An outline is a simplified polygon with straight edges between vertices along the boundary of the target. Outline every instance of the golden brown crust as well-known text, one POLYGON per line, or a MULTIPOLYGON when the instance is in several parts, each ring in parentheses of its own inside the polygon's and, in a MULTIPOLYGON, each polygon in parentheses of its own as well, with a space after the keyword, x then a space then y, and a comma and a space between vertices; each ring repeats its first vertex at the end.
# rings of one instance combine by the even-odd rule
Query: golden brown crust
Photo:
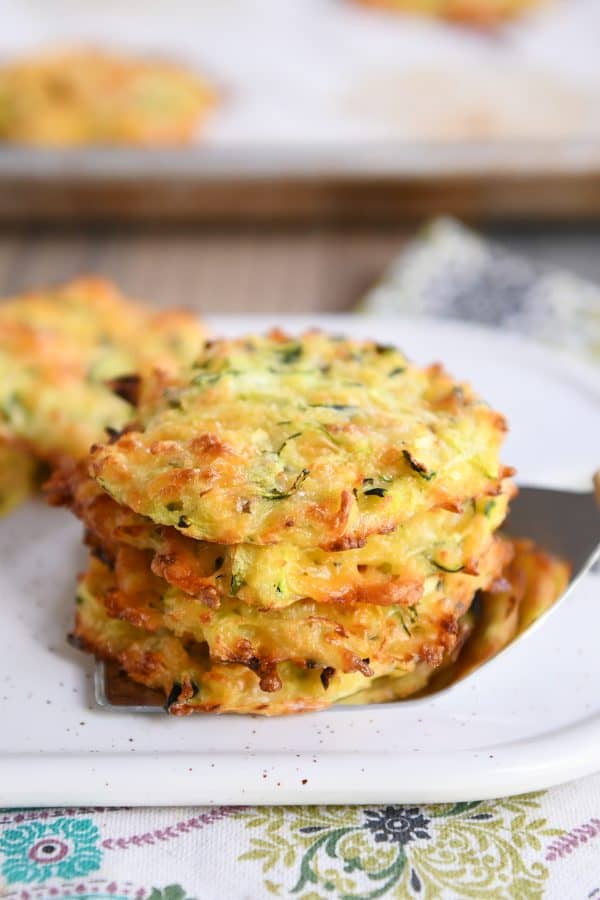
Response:
MULTIPOLYGON (((454 637, 443 654, 432 650, 423 654, 412 670, 400 672, 375 664, 365 684, 365 673, 345 674, 301 668, 290 662, 279 665, 277 674, 269 666, 215 663, 209 659, 206 645, 183 642, 164 629, 151 633, 121 620, 108 617, 106 598, 116 589, 115 576, 99 561, 92 561, 80 586, 74 638, 82 647, 104 659, 116 661, 134 681, 162 691, 172 714, 185 715, 191 712, 231 712, 279 715, 323 708, 334 702, 367 703, 395 700, 445 686, 463 676, 502 648, 515 634, 515 597, 518 605, 527 604, 527 598, 539 596, 541 585, 552 586, 549 594, 543 586, 540 591, 553 603, 561 593, 568 575, 564 562, 548 556, 529 542, 516 542, 513 562, 504 566, 505 590, 500 593, 484 593, 481 598, 483 615, 479 622, 469 613, 456 622, 445 619, 448 630, 454 637)), ((506 559, 514 553, 511 545, 506 559)))
POLYGON ((352 693, 365 681, 362 674, 336 674, 330 677, 326 688, 318 670, 300 669, 289 663, 280 666, 281 688, 273 693, 261 689, 259 678, 247 665, 210 663, 202 647, 196 645, 185 648, 182 642, 164 632, 151 635, 127 623, 109 618, 100 598, 110 591, 113 582, 109 570, 97 561, 93 561, 79 588, 73 639, 82 648, 102 659, 115 661, 134 681, 163 692, 168 710, 172 715, 186 715, 192 712, 228 712, 279 715, 318 710, 331 705, 335 700, 352 693))
POLYGON ((49 502, 69 506, 86 526, 89 545, 114 558, 121 544, 152 551, 151 570, 169 583, 214 608, 233 593, 241 602, 264 610, 282 608, 300 600, 309 599, 320 603, 397 605, 411 606, 419 601, 428 579, 454 572, 477 576, 480 559, 490 545, 494 531, 504 519, 508 500, 514 493, 512 482, 505 482, 501 496, 465 503, 460 511, 436 510, 421 514, 397 532, 369 537, 360 548, 333 553, 285 544, 268 547, 249 545, 230 546, 191 540, 173 528, 157 526, 147 519, 116 503, 85 473, 85 463, 56 472, 48 487, 49 502))
POLYGON ((479 595, 478 604, 460 620, 457 642, 438 667, 422 660, 409 675, 388 675, 373 680, 372 684, 342 702, 351 704, 385 702, 403 699, 408 696, 426 696, 448 687, 470 674, 496 655, 558 600, 568 585, 571 568, 566 561, 552 556, 527 539, 511 540, 512 558, 506 564, 497 585, 479 595))
POLYGON ((511 585, 519 583, 521 593, 518 622, 518 632, 521 633, 529 627, 553 605, 557 597, 565 591, 573 572, 569 563, 550 554, 539 547, 530 539, 516 539, 512 541, 515 551, 513 560, 505 575, 511 585))
POLYGON ((462 679, 496 655, 553 605, 564 592, 570 579, 571 567, 567 562, 546 552, 529 539, 512 539, 513 558, 507 563, 497 584, 480 596, 480 608, 476 614, 474 628, 462 651, 443 672, 434 674, 428 689, 433 692, 462 679))
POLYGON ((439 665, 455 645, 460 632, 459 621, 468 609, 476 591, 496 581, 512 554, 512 546, 507 542, 496 538, 483 559, 478 577, 448 573, 429 589, 416 605, 402 606, 319 604, 302 600, 282 609, 266 611, 247 606, 236 597, 224 598, 217 608, 207 608, 200 599, 192 598, 173 589, 150 572, 148 552, 124 546, 118 550, 114 564, 108 563, 113 573, 111 588, 103 596, 102 601, 109 616, 152 634, 168 632, 182 641, 206 646, 211 659, 248 666, 271 691, 280 684, 276 666, 289 661, 299 667, 344 673, 359 672, 369 678, 374 668, 410 672, 423 660, 430 668, 439 665))

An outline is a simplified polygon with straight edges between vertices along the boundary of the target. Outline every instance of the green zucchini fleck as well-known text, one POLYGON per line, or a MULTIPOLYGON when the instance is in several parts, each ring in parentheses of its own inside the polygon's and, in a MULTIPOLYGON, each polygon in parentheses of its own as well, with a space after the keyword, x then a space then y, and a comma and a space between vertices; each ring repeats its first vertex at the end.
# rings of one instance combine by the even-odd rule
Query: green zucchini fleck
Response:
POLYGON ((165 709, 168 711, 172 705, 176 703, 180 696, 182 692, 182 685, 179 681, 175 681, 168 696, 165 706, 165 709))
POLYGON ((202 387, 207 385, 211 385, 217 383, 222 378, 223 372, 203 372, 193 377, 191 384, 202 387))
POLYGON ((385 344, 379 343, 375 343, 374 348, 375 352, 380 355, 387 354, 395 351, 397 349, 392 345, 385 344))
POLYGON ((463 571, 464 565, 462 564, 457 567, 446 566, 438 562, 434 558, 430 557, 429 560, 438 570, 448 573, 457 573, 463 571))
POLYGON ((356 410, 360 408, 356 405, 336 404, 316 403, 314 404, 309 404, 309 408, 320 408, 329 409, 337 411, 341 411, 356 410))
POLYGON ((496 500, 491 499, 486 502, 484 508, 484 515, 489 518, 496 505, 496 500))
POLYGON ((384 497, 387 491, 385 488, 378 487, 374 487, 368 489, 363 492, 364 496, 376 496, 382 498, 384 497))
POLYGON ((412 633, 410 629, 407 625, 404 618, 402 611, 398 608, 398 616, 400 619, 401 624, 403 629, 407 635, 408 637, 412 637, 412 633))
POLYGON ((29 417, 29 412, 20 396, 16 393, 13 393, 0 403, 0 412, 6 421, 14 425, 26 421, 29 417))
POLYGON ((280 455, 283 450, 286 446, 288 442, 301 436, 303 432, 296 432, 285 439, 279 448, 276 452, 278 456, 280 455))
POLYGON ((243 577, 238 573, 234 573, 232 576, 230 586, 230 591, 232 596, 236 596, 239 591, 246 583, 243 577))
POLYGON ((310 473, 309 469, 303 469, 296 478, 289 489, 285 491, 275 488, 268 492, 262 495, 262 498, 268 500, 280 500, 288 498, 299 489, 310 473))
POLYGON ((296 343, 277 351, 280 357, 282 363, 288 365, 298 360, 302 355, 303 349, 300 343, 296 343))
POLYGON ((425 480, 428 481, 435 477, 436 473, 435 471, 429 472, 425 466, 413 457, 409 450, 403 449, 402 453, 409 466, 421 477, 425 480))

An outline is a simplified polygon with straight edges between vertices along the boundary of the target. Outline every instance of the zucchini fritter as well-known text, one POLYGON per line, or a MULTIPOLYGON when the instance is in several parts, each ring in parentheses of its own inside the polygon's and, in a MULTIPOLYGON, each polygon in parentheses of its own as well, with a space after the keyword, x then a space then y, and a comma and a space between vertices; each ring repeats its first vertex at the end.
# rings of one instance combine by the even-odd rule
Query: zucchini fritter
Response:
POLYGON ((77 50, 69 52, 42 55, 7 65, 0 69, 0 139, 14 143, 63 147, 90 144, 123 144, 158 145, 179 144, 191 141, 198 124, 215 104, 215 95, 212 89, 196 75, 163 61, 125 58, 98 51, 77 50))
POLYGON ((352 694, 365 682, 362 674, 333 674, 327 682, 317 670, 303 669, 288 663, 281 667, 282 687, 274 693, 264 693, 257 677, 247 666, 211 662, 203 645, 185 645, 166 631, 150 634, 125 622, 108 617, 103 599, 115 586, 111 571, 97 560, 92 560, 88 571, 81 581, 78 591, 74 640, 83 648, 106 660, 114 660, 134 681, 164 691, 170 714, 183 715, 193 712, 229 712, 279 715, 320 709, 328 706, 337 699, 352 694))
POLYGON ((458 630, 454 646, 448 651, 439 665, 423 659, 419 660, 412 672, 386 675, 371 679, 367 686, 351 696, 338 701, 343 704, 356 705, 391 702, 405 699, 419 695, 425 691, 434 676, 441 674, 456 661, 473 632, 476 622, 476 617, 471 609, 458 621, 458 630))
POLYGON ((372 535, 361 548, 330 553, 286 544, 226 546, 191 540, 170 527, 161 527, 117 504, 84 472, 84 462, 56 473, 49 486, 51 502, 69 504, 87 527, 86 540, 95 555, 115 569, 115 588, 106 598, 108 613, 152 633, 166 629, 181 638, 207 644, 211 659, 242 663, 257 672, 265 691, 281 687, 276 667, 282 662, 332 671, 372 673, 372 663, 410 672, 423 657, 433 666, 453 647, 458 631, 457 622, 468 608, 476 591, 493 583, 508 560, 509 546, 493 536, 504 517, 512 486, 508 479, 497 498, 468 503, 462 513, 439 510, 422 513, 389 535, 372 535))
POLYGON ((571 567, 565 560, 549 554, 529 539, 512 539, 513 555, 503 574, 503 578, 494 592, 482 593, 473 631, 463 650, 444 671, 435 673, 430 687, 434 690, 460 680, 493 657, 553 605, 566 589, 570 579, 571 567))
POLYGON ((512 639, 516 629, 499 625, 506 619, 514 619, 515 597, 518 607, 526 609, 531 598, 543 592, 547 606, 556 601, 567 584, 568 568, 565 563, 542 552, 530 542, 515 541, 513 561, 504 569, 504 589, 480 594, 481 618, 470 612, 460 618, 455 639, 442 660, 421 657, 409 673, 375 664, 366 685, 363 674, 324 673, 289 662, 280 666, 281 686, 274 692, 264 692, 256 675, 247 666, 211 661, 206 645, 176 637, 166 629, 150 632, 109 615, 110 596, 118 590, 114 572, 94 558, 79 585, 74 638, 83 648, 106 660, 114 660, 134 681, 164 691, 169 713, 182 715, 196 711, 251 713, 275 715, 320 709, 337 702, 356 704, 387 702, 402 699, 453 683, 496 653, 512 639))
POLYGON ((519 595, 519 609, 517 633, 523 632, 551 607, 555 601, 566 589, 571 575, 571 567, 567 562, 551 555, 535 545, 531 539, 521 538, 513 541, 514 557, 506 573, 506 580, 519 595))
POLYGON ((282 608, 303 599, 317 602, 395 604, 408 606, 419 601, 427 579, 447 573, 478 574, 480 557, 488 548, 494 532, 505 519, 508 501, 515 489, 507 478, 497 497, 467 501, 461 513, 438 509, 418 514, 389 534, 370 536, 362 547, 333 553, 317 548, 298 547, 290 543, 267 546, 216 544, 189 539, 170 526, 157 526, 148 519, 118 504, 87 475, 84 462, 74 467, 64 467, 56 472, 48 487, 48 496, 51 503, 70 506, 87 528, 87 543, 113 558, 121 544, 153 551, 150 566, 153 572, 184 592, 213 607, 218 606, 224 597, 235 595, 239 602, 265 610, 282 608))
POLYGON ((333 338, 311 331, 297 341, 275 331, 269 336, 210 342, 179 384, 165 387, 157 408, 142 410, 140 429, 128 432, 111 445, 97 447, 92 455, 92 474, 115 500, 161 525, 170 525, 192 538, 226 544, 292 544, 335 551, 360 546, 370 534, 389 532, 418 512, 434 509, 460 509, 464 499, 498 495, 506 472, 497 457, 506 426, 503 418, 478 399, 468 386, 456 383, 438 366, 420 370, 393 348, 375 343, 333 338))
POLYGON ((151 632, 166 630, 183 639, 207 644, 210 658, 224 662, 236 662, 253 668, 260 676, 264 690, 278 690, 277 664, 290 661, 300 666, 348 672, 358 671, 370 677, 373 664, 410 672, 421 658, 437 665, 454 645, 458 631, 457 622, 469 607, 476 590, 488 587, 498 579, 512 552, 509 544, 497 537, 482 556, 479 575, 449 574, 428 579, 423 595, 416 604, 397 605, 317 603, 305 599, 280 609, 266 611, 246 605, 237 598, 224 598, 218 609, 211 609, 151 574, 147 552, 124 547, 118 552, 115 567, 115 589, 107 598, 109 614, 151 632))
POLYGON ((63 458, 82 458, 94 442, 106 439, 107 433, 119 432, 131 419, 138 377, 157 367, 173 372, 193 359, 204 339, 203 329, 191 315, 180 311, 154 312, 124 298, 112 284, 101 279, 82 278, 50 290, 34 291, 0 303, 0 427, 5 434, 24 445, 34 457, 56 463, 63 458))
POLYGON ((550 555, 528 539, 511 539, 512 557, 503 572, 503 576, 493 590, 481 592, 478 596, 478 603, 460 621, 461 634, 455 645, 439 667, 431 666, 422 661, 410 676, 382 676, 354 697, 357 702, 384 702, 402 699, 408 695, 434 693, 457 682, 494 657, 554 604, 566 590, 570 576, 570 565, 563 559, 550 555))
POLYGON ((420 14, 469 24, 486 26, 517 17, 528 10, 542 5, 546 0, 360 0, 363 4, 403 12, 420 14))

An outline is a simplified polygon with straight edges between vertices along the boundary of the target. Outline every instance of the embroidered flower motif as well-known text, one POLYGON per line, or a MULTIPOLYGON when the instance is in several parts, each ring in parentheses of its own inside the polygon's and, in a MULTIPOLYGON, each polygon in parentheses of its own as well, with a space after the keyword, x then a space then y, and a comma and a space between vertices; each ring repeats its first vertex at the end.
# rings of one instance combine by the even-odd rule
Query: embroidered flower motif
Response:
POLYGON ((337 900, 376 900, 390 896, 422 900, 446 896, 492 900, 505 896, 542 900, 548 870, 540 858, 548 838, 562 834, 539 815, 541 794, 531 794, 492 802, 474 801, 423 806, 345 807, 294 807, 243 811, 238 814, 254 832, 249 849, 238 858, 262 865, 265 888, 271 894, 337 900), (282 873, 282 880, 273 881, 266 873, 282 873))
POLYGON ((375 846, 369 831, 362 827, 361 829, 347 832, 340 840, 337 849, 339 858, 345 862, 346 871, 352 871, 356 868, 359 860, 362 871, 369 873, 376 873, 383 868, 393 865, 397 855, 397 848, 392 844, 375 846))
POLYGON ((167 885, 162 891, 154 887, 147 900, 188 900, 186 891, 178 884, 167 885))
POLYGON ((72 878, 86 875, 100 867, 102 855, 99 845, 99 831, 91 819, 69 818, 60 818, 52 822, 33 822, 14 828, 5 829, 0 835, 0 853, 3 857, 0 871, 9 884, 20 883, 42 882, 53 877, 72 878))
POLYGON ((430 835, 427 828, 431 820, 423 815, 419 807, 388 806, 378 811, 372 810, 365 810, 364 814, 367 820, 365 827, 371 831, 376 842, 394 842, 405 845, 416 839, 429 839, 430 835))

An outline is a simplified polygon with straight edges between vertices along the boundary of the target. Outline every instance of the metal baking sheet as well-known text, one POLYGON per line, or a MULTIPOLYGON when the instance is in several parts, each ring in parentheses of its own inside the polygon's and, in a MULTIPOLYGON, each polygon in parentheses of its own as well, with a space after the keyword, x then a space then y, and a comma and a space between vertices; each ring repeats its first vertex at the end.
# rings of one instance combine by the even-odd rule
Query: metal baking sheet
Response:
POLYGON ((160 150, 95 148, 59 151, 6 147, 0 149, 0 218, 140 217, 233 218, 249 215, 301 217, 317 213, 339 217, 417 215, 440 206, 455 213, 593 215, 600 211, 600 68, 597 64, 600 6, 595 0, 554 0, 532 15, 495 31, 480 31, 366 9, 353 0, 209 0, 193 4, 184 0, 132 0, 127 5, 97 0, 5 0, 0 38, 0 54, 4 59, 50 47, 92 45, 176 59, 206 75, 218 88, 220 104, 190 147, 160 150))

